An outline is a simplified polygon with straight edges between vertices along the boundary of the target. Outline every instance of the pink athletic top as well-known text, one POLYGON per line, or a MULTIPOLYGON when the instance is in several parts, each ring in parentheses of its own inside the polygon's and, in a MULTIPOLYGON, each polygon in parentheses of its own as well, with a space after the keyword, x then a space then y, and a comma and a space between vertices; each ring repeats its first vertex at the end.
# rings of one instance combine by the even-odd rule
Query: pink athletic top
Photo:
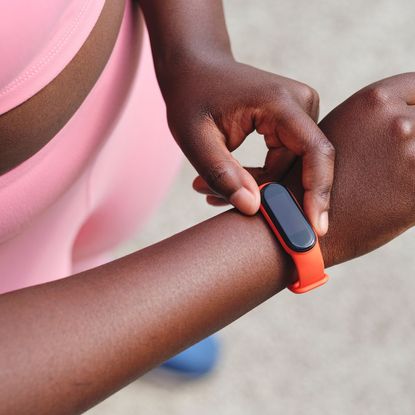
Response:
MULTIPOLYGON (((158 206, 180 166, 181 153, 169 133, 165 113, 165 108, 156 80, 147 36, 140 47, 140 34, 143 27, 136 0, 127 0, 119 33, 112 53, 100 77, 82 104, 62 129, 38 152, 13 169, 0 176, 0 293, 50 281, 99 265, 109 260, 115 247, 135 235, 149 215, 158 206)), ((0 2, 0 114, 24 102, 50 82, 78 52, 96 23, 105 0, 14 0, 0 2)))
POLYGON ((2 1, 0 5, 0 55, 2 64, 0 71, 0 114, 4 113, 20 104, 32 96, 44 87, 55 77, 59 74, 80 49, 96 23, 106 0, 39 0, 35 1, 19 0, 12 1, 2 1))

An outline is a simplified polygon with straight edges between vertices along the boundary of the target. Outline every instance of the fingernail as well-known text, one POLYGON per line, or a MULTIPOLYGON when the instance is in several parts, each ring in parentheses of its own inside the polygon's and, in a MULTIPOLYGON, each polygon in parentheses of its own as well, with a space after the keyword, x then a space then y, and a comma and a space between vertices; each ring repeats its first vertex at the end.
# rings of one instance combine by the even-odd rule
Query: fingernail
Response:
POLYGON ((229 199, 230 203, 236 207, 236 208, 244 213, 248 214, 252 214, 256 213, 255 210, 255 198, 253 194, 245 188, 242 187, 236 191, 231 195, 229 199))
POLYGON ((320 236, 322 236, 326 234, 328 230, 328 212, 326 211, 322 213, 319 218, 319 224, 318 222, 320 236))

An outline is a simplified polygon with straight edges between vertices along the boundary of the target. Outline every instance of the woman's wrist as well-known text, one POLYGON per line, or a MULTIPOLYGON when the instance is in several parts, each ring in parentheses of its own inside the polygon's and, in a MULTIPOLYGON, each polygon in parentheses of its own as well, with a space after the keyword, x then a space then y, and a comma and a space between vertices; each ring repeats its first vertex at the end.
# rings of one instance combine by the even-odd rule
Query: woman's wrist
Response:
POLYGON ((141 0, 140 5, 144 15, 149 32, 157 75, 161 84, 165 76, 172 80, 171 76, 193 68, 196 63, 207 59, 211 60, 220 57, 232 57, 230 42, 225 23, 222 0, 195 0, 191 2, 184 0, 141 0))
POLYGON ((209 47, 201 48, 187 47, 183 46, 176 48, 168 48, 168 50, 158 51, 154 57, 154 63, 157 77, 161 89, 164 95, 167 89, 173 88, 179 84, 187 81, 190 77, 195 79, 197 78, 199 82, 203 82, 204 75, 209 68, 218 67, 224 67, 235 62, 232 52, 225 47, 219 49, 217 48, 213 49, 209 47))

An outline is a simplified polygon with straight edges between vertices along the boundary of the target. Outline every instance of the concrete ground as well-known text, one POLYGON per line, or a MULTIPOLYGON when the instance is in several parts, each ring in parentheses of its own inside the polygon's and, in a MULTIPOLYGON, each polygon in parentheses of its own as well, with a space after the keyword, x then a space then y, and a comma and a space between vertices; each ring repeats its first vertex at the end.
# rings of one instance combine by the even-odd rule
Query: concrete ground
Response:
MULTIPOLYGON (((415 304, 412 300, 415 284, 415 232, 411 231, 376 252, 331 270, 332 280, 325 288, 300 297, 283 292, 222 331, 220 335, 223 347, 222 361, 216 371, 208 378, 191 382, 153 372, 127 387, 90 411, 89 415, 137 414, 154 415, 209 415, 294 414, 321 415, 325 414, 410 415, 415 413, 415 373, 414 357, 415 335, 415 304)), ((320 92, 323 115, 357 89, 373 81, 390 75, 415 70, 414 31, 415 3, 411 0, 353 0, 343 1, 315 0, 259 0, 253 1, 225 0, 226 13, 235 53, 240 60, 308 83, 320 92)), ((156 213, 144 231, 126 249, 136 249, 152 243, 214 215, 218 210, 209 207, 190 189, 194 171, 186 162, 162 210, 156 213)), ((240 159, 251 164, 261 162, 265 148, 259 136, 253 136, 238 154, 240 159)))

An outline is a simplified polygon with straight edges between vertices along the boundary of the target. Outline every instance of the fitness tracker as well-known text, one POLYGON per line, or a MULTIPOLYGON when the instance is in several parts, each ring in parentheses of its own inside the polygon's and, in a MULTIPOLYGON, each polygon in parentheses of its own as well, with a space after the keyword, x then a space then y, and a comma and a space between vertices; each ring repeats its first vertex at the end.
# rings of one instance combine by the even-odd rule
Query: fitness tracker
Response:
POLYGON ((304 293, 323 284, 328 280, 328 276, 324 271, 324 263, 316 234, 312 227, 307 220, 303 212, 295 198, 287 188, 280 184, 272 182, 273 183, 266 183, 260 186, 261 200, 260 210, 269 226, 284 249, 292 258, 296 267, 297 281, 288 288, 295 293, 304 293))

